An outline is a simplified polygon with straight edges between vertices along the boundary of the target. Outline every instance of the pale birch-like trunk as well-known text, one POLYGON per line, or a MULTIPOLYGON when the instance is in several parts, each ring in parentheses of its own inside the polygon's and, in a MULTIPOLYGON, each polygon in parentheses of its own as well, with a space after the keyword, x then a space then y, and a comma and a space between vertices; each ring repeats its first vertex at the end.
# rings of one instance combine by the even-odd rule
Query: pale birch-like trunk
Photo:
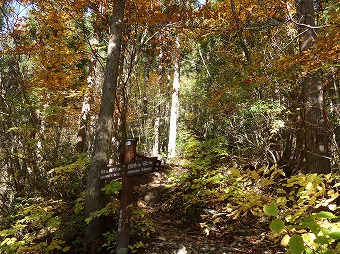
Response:
MULTIPOLYGON (((96 135, 94 145, 93 155, 87 181, 85 203, 85 216, 88 216, 92 213, 103 208, 104 206, 104 194, 101 190, 102 186, 102 182, 99 178, 99 174, 101 170, 105 169, 109 161, 109 154, 113 125, 113 119, 114 107, 119 70, 122 35, 124 27, 123 20, 126 0, 118 0, 114 2, 113 14, 111 18, 110 34, 107 52, 107 57, 104 75, 104 80, 100 110, 96 135)), ((105 232, 107 223, 103 217, 99 217, 91 220, 86 229, 86 233, 87 253, 97 253, 98 249, 101 245, 103 240, 102 234, 105 232)))
POLYGON ((154 125, 154 135, 153 146, 152 155, 156 157, 160 156, 159 155, 159 136, 160 118, 160 102, 159 102, 156 107, 156 113, 154 125))
MULTIPOLYGON (((156 157, 160 156, 159 155, 159 145, 160 131, 159 133, 160 127, 160 120, 161 122, 160 113, 161 104, 160 97, 159 99, 161 92, 159 88, 158 95, 159 100, 158 102, 155 109, 154 131, 153 147, 152 151, 152 155, 156 157)), ((163 81, 164 75, 164 70, 162 62, 163 60, 163 52, 161 47, 160 49, 159 58, 160 62, 158 68, 158 78, 157 82, 159 87, 161 86, 163 81)))
POLYGON ((169 138, 168 147, 168 158, 170 159, 175 157, 176 153, 176 148, 177 126, 177 121, 179 110, 179 99, 180 77, 180 44, 178 36, 176 36, 175 47, 174 69, 173 85, 172 98, 171 110, 170 119, 169 138))

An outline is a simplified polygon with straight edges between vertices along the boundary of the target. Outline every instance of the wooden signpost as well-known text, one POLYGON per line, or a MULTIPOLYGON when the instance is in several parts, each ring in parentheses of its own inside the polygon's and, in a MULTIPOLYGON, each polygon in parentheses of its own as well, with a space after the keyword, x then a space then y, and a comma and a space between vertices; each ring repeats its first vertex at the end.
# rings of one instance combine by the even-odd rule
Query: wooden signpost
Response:
POLYGON ((125 150, 124 163, 114 166, 108 166, 107 169, 101 171, 99 176, 101 180, 108 180, 118 178, 122 178, 121 206, 119 212, 118 231, 117 241, 116 254, 127 254, 128 250, 130 231, 130 212, 129 206, 132 202, 133 192, 134 176, 153 172, 158 171, 161 163, 156 157, 152 157, 152 158, 136 154, 136 149, 137 139, 127 139, 125 146, 125 150))
POLYGON ((126 163, 115 166, 110 166, 106 169, 101 171, 100 175, 100 179, 104 180, 106 179, 110 179, 119 178, 127 176, 133 176, 158 171, 160 163, 160 161, 155 157, 150 158, 146 157, 144 158, 146 159, 135 160, 129 163, 126 163))

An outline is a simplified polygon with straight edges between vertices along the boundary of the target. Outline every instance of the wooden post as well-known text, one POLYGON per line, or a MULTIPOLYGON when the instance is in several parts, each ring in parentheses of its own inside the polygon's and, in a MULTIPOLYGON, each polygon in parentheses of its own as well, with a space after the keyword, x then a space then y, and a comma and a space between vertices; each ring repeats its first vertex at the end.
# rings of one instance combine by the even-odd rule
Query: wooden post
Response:
MULTIPOLYGON (((132 176, 126 176, 122 178, 122 185, 121 202, 121 206, 119 211, 119 215, 117 243, 116 254, 127 254, 129 250, 128 247, 129 243, 130 231, 130 222, 131 208, 128 207, 131 203, 132 205, 134 177, 132 176)), ((125 150, 124 163, 128 163, 135 160, 137 139, 126 139, 125 150)))

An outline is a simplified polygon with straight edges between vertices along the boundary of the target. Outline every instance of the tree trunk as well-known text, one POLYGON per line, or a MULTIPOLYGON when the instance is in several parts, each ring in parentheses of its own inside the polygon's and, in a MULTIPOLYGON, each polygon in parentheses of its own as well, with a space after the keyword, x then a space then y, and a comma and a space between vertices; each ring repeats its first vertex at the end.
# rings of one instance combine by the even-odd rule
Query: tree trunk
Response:
MULTIPOLYGON (((101 104, 96 135, 94 143, 94 147, 93 156, 90 169, 88 175, 86 190, 85 209, 85 216, 89 216, 93 212, 103 208, 104 204, 104 196, 101 190, 101 182, 99 178, 99 172, 106 167, 109 160, 109 152, 113 123, 114 106, 119 70, 119 64, 123 27, 123 19, 126 0, 116 0, 114 6, 114 12, 111 20, 110 35, 107 52, 107 57, 104 75, 104 82, 102 92, 101 104)), ((87 226, 86 231, 87 249, 89 253, 96 253, 101 244, 106 224, 104 218, 100 217, 92 220, 87 226)))
POLYGON ((154 137, 153 144, 152 155, 156 157, 160 156, 159 155, 159 136, 160 118, 160 107, 161 103, 159 101, 156 106, 155 120, 154 125, 154 137))
POLYGON ((321 77, 321 70, 314 73, 310 73, 303 79, 304 97, 304 114, 305 120, 304 124, 305 134, 306 163, 306 171, 312 173, 321 173, 325 174, 330 173, 329 142, 330 140, 329 130, 327 130, 327 123, 325 115, 325 109, 323 91, 323 87, 321 77))
POLYGON ((180 83, 180 45, 178 36, 176 36, 175 47, 174 71, 173 83, 172 100, 171 108, 170 123, 169 137, 168 148, 168 158, 170 159, 175 157, 176 153, 176 147, 177 125, 177 121, 179 110, 179 106, 178 99, 180 83))
MULTIPOLYGON (((89 73, 87 79, 87 87, 86 91, 84 95, 83 102, 80 119, 79 123, 79 127, 77 135, 75 150, 78 153, 82 153, 86 151, 86 147, 85 147, 88 130, 88 126, 90 119, 90 115, 91 105, 93 101, 93 91, 96 86, 97 82, 97 73, 98 75, 97 60, 98 48, 99 44, 100 32, 97 19, 94 23, 94 33, 90 42, 91 52, 89 67, 89 73)), ((95 14, 98 16, 100 13, 95 14)))
MULTIPOLYGON (((154 128, 154 133, 152 155, 156 157, 160 156, 159 155, 160 149, 160 133, 161 113, 161 104, 162 106, 161 97, 161 91, 159 88, 157 98, 158 96, 158 101, 156 105, 155 111, 154 128)), ((160 51, 158 56, 160 63, 159 61, 158 72, 158 78, 157 83, 160 88, 161 86, 164 81, 164 74, 165 72, 163 62, 163 52, 162 47, 160 47, 160 51)))
MULTIPOLYGON (((322 70, 313 70, 315 71, 310 71, 303 77, 302 86, 304 97, 304 118, 305 150, 306 172, 313 173, 329 173, 330 171, 329 144, 330 136, 327 126, 324 96, 322 81, 322 70)), ((298 25, 299 39, 299 44, 300 52, 305 52, 311 49, 317 36, 313 27, 315 26, 314 15, 314 5, 313 0, 296 0, 299 26, 298 25)), ((309 57, 314 57, 312 51, 309 57)))

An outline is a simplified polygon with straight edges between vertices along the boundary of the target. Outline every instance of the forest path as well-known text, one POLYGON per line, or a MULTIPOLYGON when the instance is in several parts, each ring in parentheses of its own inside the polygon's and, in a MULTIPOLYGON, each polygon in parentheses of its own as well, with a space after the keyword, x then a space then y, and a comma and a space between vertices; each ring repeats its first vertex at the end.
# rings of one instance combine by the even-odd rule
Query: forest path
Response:
POLYGON ((238 254, 242 253, 263 254, 274 254, 285 253, 278 242, 275 244, 270 238, 267 228, 261 228, 261 224, 254 221, 250 221, 237 230, 232 232, 227 233, 219 237, 211 234, 207 236, 203 231, 198 222, 187 223, 179 216, 180 211, 170 211, 165 207, 169 202, 169 195, 173 195, 175 190, 165 187, 168 183, 168 175, 165 173, 156 173, 136 178, 135 197, 139 207, 146 211, 148 219, 152 221, 154 232, 148 237, 135 239, 131 238, 131 243, 142 241, 145 247, 139 248, 135 253, 140 254, 238 254))

